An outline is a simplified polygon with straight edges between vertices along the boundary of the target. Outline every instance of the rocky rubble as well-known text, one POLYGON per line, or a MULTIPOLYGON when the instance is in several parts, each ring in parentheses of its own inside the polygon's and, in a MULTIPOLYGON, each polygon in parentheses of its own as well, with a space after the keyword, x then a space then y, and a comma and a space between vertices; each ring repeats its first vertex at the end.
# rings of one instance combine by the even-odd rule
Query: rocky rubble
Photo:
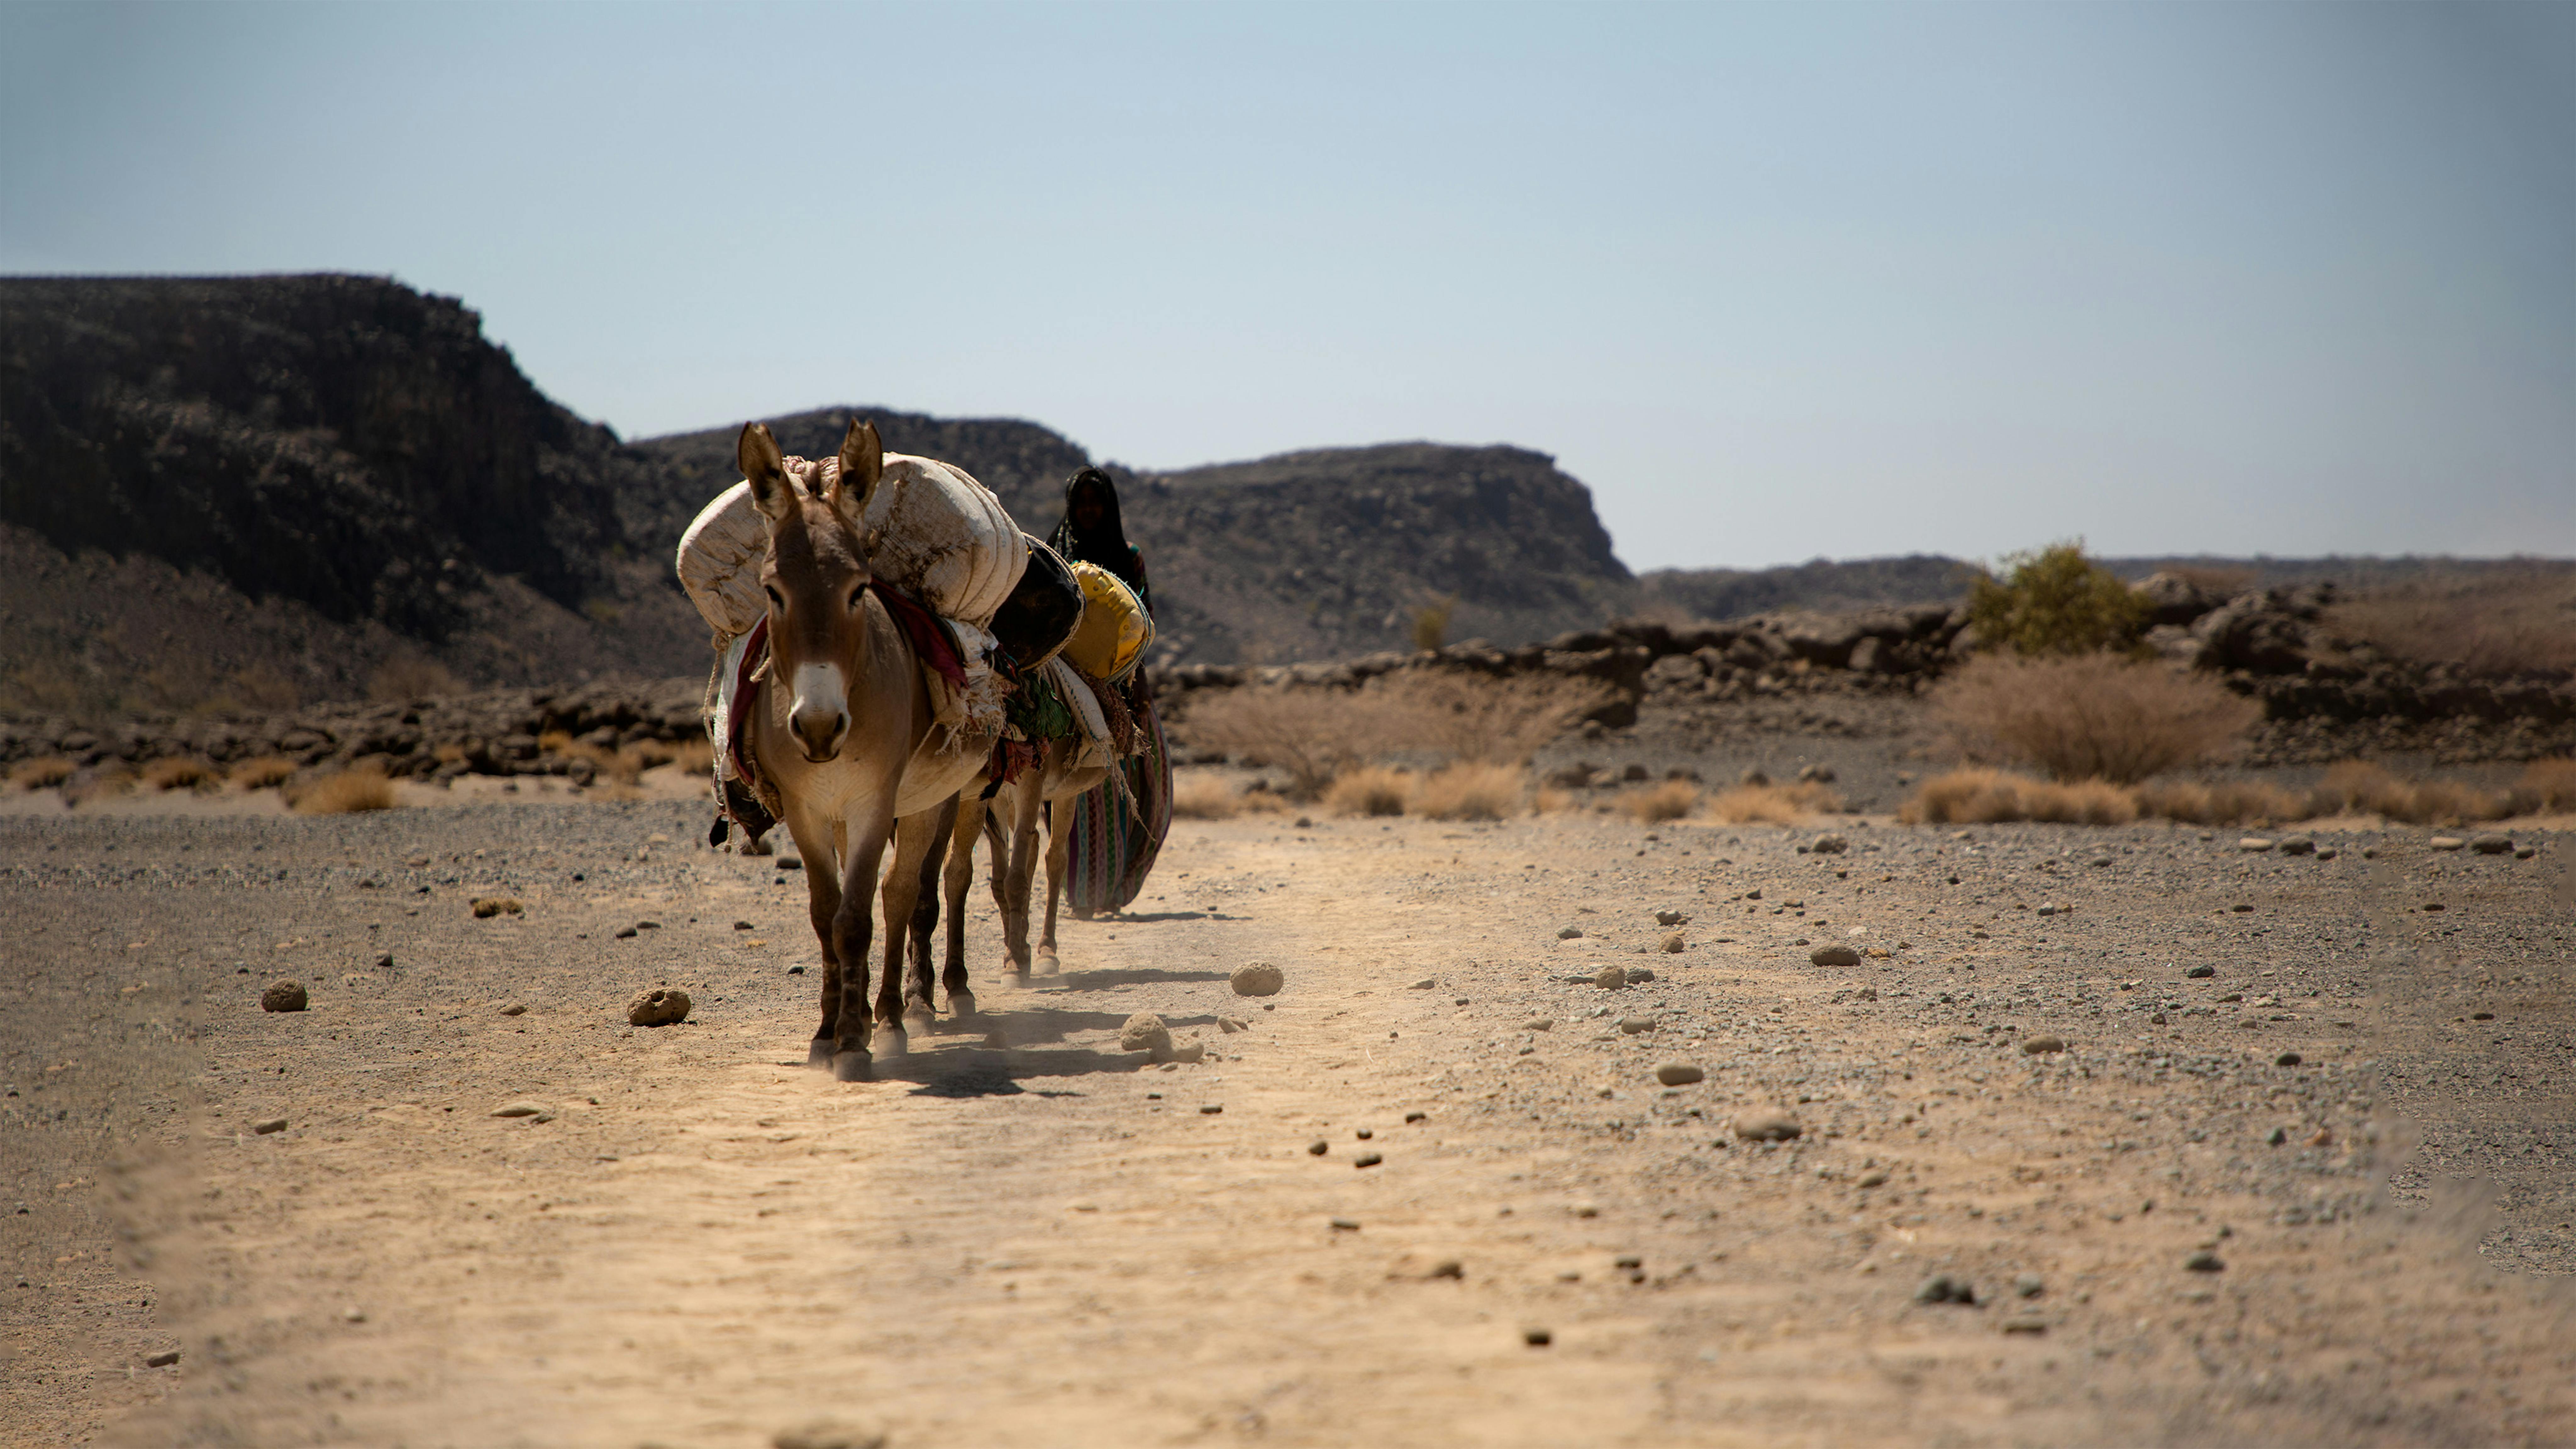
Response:
POLYGON ((703 682, 684 678, 653 682, 601 683, 566 691, 499 690, 439 699, 320 706, 286 714, 238 717, 144 716, 98 726, 55 717, 0 720, 0 764, 60 755, 83 767, 142 764, 161 758, 194 758, 223 766, 265 757, 285 757, 304 767, 347 766, 370 760, 392 777, 452 778, 459 775, 557 775, 585 782, 596 767, 595 754, 645 742, 672 744, 703 737, 699 714, 703 682))

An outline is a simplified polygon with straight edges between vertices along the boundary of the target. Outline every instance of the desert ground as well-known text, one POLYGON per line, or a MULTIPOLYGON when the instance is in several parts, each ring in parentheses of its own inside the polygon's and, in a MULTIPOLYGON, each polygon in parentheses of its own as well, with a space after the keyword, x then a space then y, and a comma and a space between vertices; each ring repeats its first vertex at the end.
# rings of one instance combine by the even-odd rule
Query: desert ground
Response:
POLYGON ((664 777, 627 799, 405 786, 405 809, 307 818, 258 799, 13 800, 0 818, 0 1067, 8 1181, 0 1440, 12 1444, 487 1446, 1157 1445, 2576 1444, 2576 991, 2576 820, 2510 822, 2532 859, 2430 850, 2422 827, 2322 821, 2316 857, 2240 851, 2233 829, 1898 825, 1893 754, 1841 743, 1858 813, 1782 825, 1644 824, 1589 806, 1480 824, 1285 813, 1182 822, 1130 915, 1064 925, 1064 973, 1013 983, 980 878, 968 929, 983 1019, 943 1023, 877 1083, 841 1085, 803 1067, 819 983, 798 875, 709 847, 695 787, 664 777), (1204 1059, 1162 1064, 1117 1046, 1121 1024, 1150 1010, 1204 1059), (684 1025, 630 1027, 627 1003, 664 984, 694 998, 684 1025), (1275 998, 1235 996, 1228 973, 1262 961, 1285 974, 1275 998), (309 1010, 263 1012, 264 986, 302 981, 309 1010))

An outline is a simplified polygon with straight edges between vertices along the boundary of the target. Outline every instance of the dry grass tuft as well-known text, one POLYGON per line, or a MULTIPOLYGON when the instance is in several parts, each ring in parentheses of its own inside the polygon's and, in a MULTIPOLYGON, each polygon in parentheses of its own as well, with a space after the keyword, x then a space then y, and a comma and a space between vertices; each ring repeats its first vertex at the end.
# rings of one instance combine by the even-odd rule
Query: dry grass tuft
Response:
POLYGON ((61 791, 65 806, 75 808, 94 799, 112 798, 130 793, 137 777, 131 767, 120 761, 111 760, 103 763, 85 774, 76 774, 63 784, 61 791))
POLYGON ((70 779, 78 768, 76 762, 68 758, 56 756, 23 761, 12 768, 10 778, 12 783, 27 791, 59 786, 70 779))
POLYGON ((1209 774, 1187 771, 1176 774, 1172 806, 1173 814, 1178 818, 1215 820, 1232 818, 1244 808, 1235 793, 1219 777, 1209 774))
POLYGON ((1522 766, 1463 761, 1425 776, 1415 788, 1412 803, 1418 813, 1436 820, 1500 820, 1518 811, 1526 785, 1526 771, 1522 766))
POLYGON ((1685 818, 1698 807, 1701 797, 1699 789, 1686 780, 1668 780, 1659 784, 1624 792, 1616 800, 1616 807, 1641 823, 1650 824, 1685 818))
MULTIPOLYGON (((2450 825, 2500 818, 2515 812, 2515 795, 2485 792, 2450 781, 2405 781, 2372 762, 2346 761, 2330 767, 2311 795, 2311 807, 2318 813, 2356 811, 2419 824, 2450 825)), ((2532 774, 2526 772, 2526 790, 2532 774)))
POLYGON ((1382 767, 1369 766, 1347 771, 1338 777, 1324 795, 1324 805, 1340 815, 1398 816, 1404 813, 1413 782, 1407 773, 1382 767))
POLYGON ((229 784, 244 791, 282 786, 294 775, 299 765, 291 758, 271 755, 259 757, 238 763, 229 772, 229 784))
POLYGON ((1193 702, 1176 728, 1192 745, 1225 751, 1242 764, 1286 771, 1292 793, 1302 799, 1313 799, 1343 770, 1365 764, 1383 748, 1378 719, 1354 707, 1357 695, 1323 689, 1242 687, 1193 702))
POLYGON ((1292 809, 1291 802, 1284 796, 1265 788, 1247 789, 1238 799, 1239 808, 1246 814, 1286 814, 1292 809))
POLYGON ((2190 824, 2262 827, 2311 817, 2312 802, 2269 782, 2222 782, 2170 781, 2151 784, 2138 789, 2140 813, 2190 824))
POLYGON ((1935 695, 1935 710, 1973 752, 2026 759, 2060 781, 2098 779, 2126 785, 2203 760, 2231 743, 2259 718, 2259 708, 2210 679, 2177 673, 2164 666, 2099 654, 2056 658, 1977 657, 1935 695))
POLYGON ((387 660, 371 674, 368 686, 369 698, 379 702, 402 702, 455 695, 467 692, 466 686, 453 672, 437 662, 415 654, 401 654, 387 660))
POLYGON ((169 757, 152 761, 143 768, 141 775, 143 782, 162 791, 184 788, 201 791, 219 788, 223 777, 213 764, 202 759, 186 757, 169 757))
POLYGON ((1842 801, 1833 791, 1816 783, 1737 785, 1721 791, 1707 803, 1710 818, 1726 824, 1771 823, 1793 825, 1814 814, 1840 810, 1842 801))
POLYGON ((397 802, 392 782, 378 769, 358 767, 322 777, 289 792, 287 802, 293 811, 304 814, 350 813, 394 808, 397 802))
POLYGON ((1926 782, 1899 811, 1899 819, 1908 823, 1991 823, 2022 820, 2103 825, 2128 824, 2141 813, 2137 791, 2098 780, 2066 784, 2036 780, 1990 769, 1955 770, 1926 782))
POLYGON ((1537 790, 1533 798, 1532 813, 1537 814, 1559 813, 1575 807, 1579 802, 1578 798, 1572 791, 1552 786, 1544 786, 1537 790))
POLYGON ((2536 761, 2527 766, 2519 787, 2533 797, 2536 809, 2558 810, 2576 810, 2576 757, 2536 761))

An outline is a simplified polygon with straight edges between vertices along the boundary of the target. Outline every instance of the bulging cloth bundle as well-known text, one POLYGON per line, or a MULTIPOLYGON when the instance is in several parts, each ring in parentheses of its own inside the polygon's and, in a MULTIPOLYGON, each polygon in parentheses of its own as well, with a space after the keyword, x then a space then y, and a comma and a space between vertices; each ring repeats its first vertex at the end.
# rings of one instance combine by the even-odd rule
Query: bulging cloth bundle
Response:
MULTIPOLYGON (((962 469, 931 459, 888 452, 880 478, 857 522, 876 580, 919 602, 944 627, 954 644, 955 674, 936 666, 926 652, 923 671, 937 719, 951 728, 953 743, 1003 726, 1005 687, 990 665, 995 642, 987 628, 1028 567, 1028 542, 995 496, 962 469)), ((768 613, 758 569, 767 547, 766 524, 745 481, 723 492, 698 515, 680 541, 675 564, 684 589, 715 634, 714 645, 725 655, 711 717, 719 779, 732 778, 732 697, 758 665, 744 660, 754 628, 768 613)), ((789 480, 810 496, 821 496, 839 472, 838 458, 811 460, 789 455, 782 463, 789 480)))

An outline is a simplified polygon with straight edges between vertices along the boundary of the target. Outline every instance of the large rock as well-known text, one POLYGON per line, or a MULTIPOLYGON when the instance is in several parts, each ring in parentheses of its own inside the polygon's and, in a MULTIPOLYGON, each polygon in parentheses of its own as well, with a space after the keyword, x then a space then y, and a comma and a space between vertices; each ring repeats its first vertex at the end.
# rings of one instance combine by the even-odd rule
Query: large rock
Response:
POLYGON ((1269 963, 1255 962, 1235 968, 1229 978, 1231 988, 1235 994, 1250 997, 1266 997, 1278 994, 1284 988, 1284 974, 1280 968, 1269 963))
POLYGON ((627 1016, 631 1025, 642 1027, 657 1027, 679 1023, 687 1018, 692 1006, 692 1000, 685 991, 675 988, 654 988, 643 993, 630 1005, 627 1016))

